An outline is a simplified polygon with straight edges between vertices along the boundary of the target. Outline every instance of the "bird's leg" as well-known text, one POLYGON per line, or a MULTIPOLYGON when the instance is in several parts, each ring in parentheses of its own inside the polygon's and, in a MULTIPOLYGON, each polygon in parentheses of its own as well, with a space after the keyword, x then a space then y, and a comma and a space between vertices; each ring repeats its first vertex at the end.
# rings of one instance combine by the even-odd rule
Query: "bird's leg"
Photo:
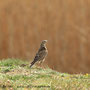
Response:
POLYGON ((42 61, 40 61, 40 67, 42 67, 42 61))
POLYGON ((40 69, 41 67, 41 63, 43 62, 39 61, 38 61, 37 65, 38 67, 36 68, 40 69))
POLYGON ((43 64, 43 63, 45 59, 44 58, 41 62, 40 60, 40 66, 43 68, 45 68, 43 64))

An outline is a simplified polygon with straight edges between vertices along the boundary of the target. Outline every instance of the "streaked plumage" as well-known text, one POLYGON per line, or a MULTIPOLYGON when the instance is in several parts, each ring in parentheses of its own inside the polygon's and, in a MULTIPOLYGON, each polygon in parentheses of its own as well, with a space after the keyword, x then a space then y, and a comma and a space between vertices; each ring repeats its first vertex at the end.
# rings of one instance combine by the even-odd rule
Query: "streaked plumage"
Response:
POLYGON ((41 63, 45 58, 46 57, 48 52, 46 46, 45 45, 47 41, 48 40, 43 40, 41 43, 40 47, 34 58, 35 59, 31 62, 30 69, 36 62, 40 61, 41 63))

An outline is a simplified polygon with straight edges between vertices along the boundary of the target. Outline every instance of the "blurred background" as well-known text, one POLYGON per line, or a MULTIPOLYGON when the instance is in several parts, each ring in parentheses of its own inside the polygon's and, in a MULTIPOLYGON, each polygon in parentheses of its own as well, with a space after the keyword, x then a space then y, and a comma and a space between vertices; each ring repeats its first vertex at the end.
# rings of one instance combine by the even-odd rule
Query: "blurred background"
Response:
POLYGON ((41 41, 45 39, 48 40, 47 46, 49 54, 44 63, 53 69, 61 72, 76 73, 90 73, 90 1, 88 0, 0 0, 0 59, 7 58, 18 58, 26 60, 31 61, 35 55, 40 45, 41 41))

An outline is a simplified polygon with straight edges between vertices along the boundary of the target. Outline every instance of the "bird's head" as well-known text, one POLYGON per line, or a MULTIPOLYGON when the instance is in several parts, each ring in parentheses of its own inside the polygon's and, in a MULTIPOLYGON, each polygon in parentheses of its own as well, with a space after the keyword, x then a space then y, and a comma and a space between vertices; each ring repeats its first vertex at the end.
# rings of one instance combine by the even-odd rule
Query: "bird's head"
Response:
POLYGON ((44 46, 47 42, 47 40, 43 40, 41 43, 41 46, 44 46))

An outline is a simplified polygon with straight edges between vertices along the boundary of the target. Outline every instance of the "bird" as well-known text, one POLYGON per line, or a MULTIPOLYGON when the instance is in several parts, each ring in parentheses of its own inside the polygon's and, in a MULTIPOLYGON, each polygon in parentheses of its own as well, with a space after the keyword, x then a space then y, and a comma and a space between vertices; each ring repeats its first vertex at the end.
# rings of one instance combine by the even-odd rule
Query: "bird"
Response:
POLYGON ((48 51, 46 47, 47 40, 43 40, 40 45, 40 47, 33 60, 30 65, 30 69, 36 62, 40 62, 41 65, 42 63, 45 59, 46 55, 47 57, 48 51))

